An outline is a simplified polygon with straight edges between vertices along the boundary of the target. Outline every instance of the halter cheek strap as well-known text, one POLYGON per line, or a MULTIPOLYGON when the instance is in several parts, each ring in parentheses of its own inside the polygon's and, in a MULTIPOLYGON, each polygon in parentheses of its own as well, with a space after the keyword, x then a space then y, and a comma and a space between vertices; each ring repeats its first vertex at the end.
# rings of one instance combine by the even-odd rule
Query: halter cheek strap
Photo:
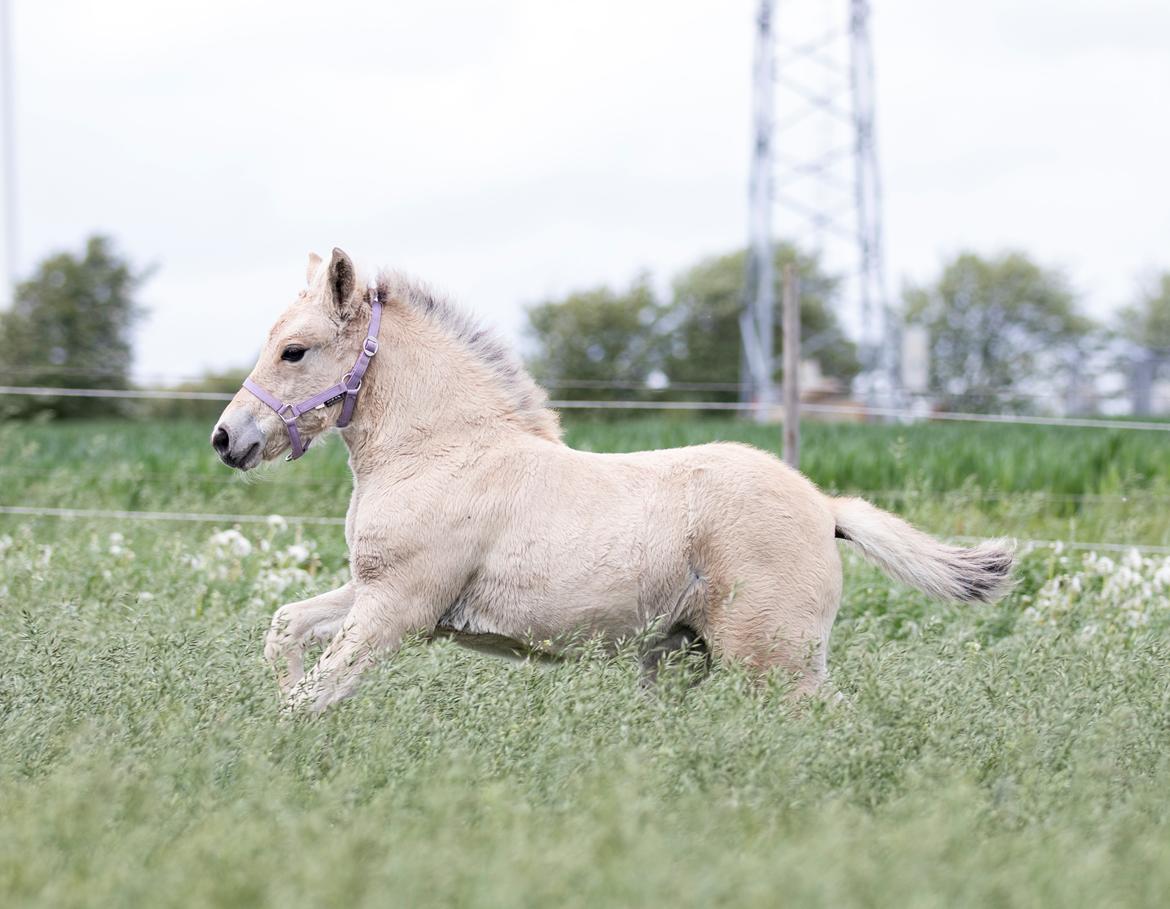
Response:
POLYGON ((250 378, 245 379, 243 387, 276 412, 286 425, 292 449, 286 460, 297 460, 307 449, 310 442, 302 443, 296 422, 298 417, 311 410, 324 408, 343 401, 342 410, 336 424, 340 429, 346 427, 352 418, 363 377, 379 346, 377 338, 379 330, 382 308, 377 287, 372 285, 370 289, 371 317, 366 337, 354 365, 341 381, 308 399, 295 404, 285 403, 250 378))

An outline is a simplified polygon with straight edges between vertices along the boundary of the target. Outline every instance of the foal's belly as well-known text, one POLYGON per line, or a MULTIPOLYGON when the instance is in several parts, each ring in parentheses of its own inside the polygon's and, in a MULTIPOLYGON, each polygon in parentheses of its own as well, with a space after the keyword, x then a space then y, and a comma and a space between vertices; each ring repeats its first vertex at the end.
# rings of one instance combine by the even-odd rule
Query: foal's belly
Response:
POLYGON ((662 614, 667 603, 660 604, 639 602, 637 586, 616 584, 611 578, 605 587, 549 592, 522 591, 479 582, 470 586, 439 620, 437 632, 473 649, 509 656, 528 656, 534 654, 559 654, 597 638, 613 642, 644 630, 650 618, 662 614))
POLYGON ((541 659, 548 658, 555 659, 556 654, 535 648, 528 643, 501 635, 488 633, 475 633, 456 630, 448 625, 439 624, 432 637, 450 639, 464 648, 496 657, 512 660, 541 659))

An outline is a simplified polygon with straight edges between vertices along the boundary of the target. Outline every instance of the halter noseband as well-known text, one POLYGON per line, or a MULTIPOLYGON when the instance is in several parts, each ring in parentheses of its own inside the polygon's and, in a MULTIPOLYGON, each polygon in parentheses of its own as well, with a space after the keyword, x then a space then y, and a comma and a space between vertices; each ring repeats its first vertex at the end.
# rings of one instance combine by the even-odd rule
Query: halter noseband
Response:
POLYGON ((292 449, 286 460, 297 460, 307 449, 309 443, 302 444, 296 421, 300 415, 314 409, 323 409, 344 400, 342 410, 335 426, 344 428, 351 420, 364 375, 373 356, 377 353, 379 345, 377 340, 382 310, 377 287, 372 285, 370 289, 371 315, 367 335, 354 365, 341 381, 308 399, 296 404, 285 403, 250 378, 245 379, 242 386, 276 412, 286 425, 292 449))

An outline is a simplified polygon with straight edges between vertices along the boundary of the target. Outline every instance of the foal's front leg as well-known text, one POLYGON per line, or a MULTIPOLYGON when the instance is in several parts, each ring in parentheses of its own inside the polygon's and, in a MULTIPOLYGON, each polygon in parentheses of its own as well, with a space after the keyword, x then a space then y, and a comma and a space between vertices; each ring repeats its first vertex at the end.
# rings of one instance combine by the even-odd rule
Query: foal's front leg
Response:
POLYGON ((318 714, 334 703, 354 693, 363 672, 376 661, 397 651, 405 637, 414 633, 432 631, 438 622, 442 610, 423 599, 389 585, 362 585, 356 592, 354 604, 334 638, 311 671, 293 688, 286 701, 286 710, 308 709, 312 714, 318 714))
POLYGON ((275 671, 282 695, 286 695, 303 678, 304 651, 312 641, 328 641, 335 635, 353 605, 355 596, 354 586, 351 582, 339 588, 302 601, 286 604, 275 612, 266 638, 264 655, 275 671))

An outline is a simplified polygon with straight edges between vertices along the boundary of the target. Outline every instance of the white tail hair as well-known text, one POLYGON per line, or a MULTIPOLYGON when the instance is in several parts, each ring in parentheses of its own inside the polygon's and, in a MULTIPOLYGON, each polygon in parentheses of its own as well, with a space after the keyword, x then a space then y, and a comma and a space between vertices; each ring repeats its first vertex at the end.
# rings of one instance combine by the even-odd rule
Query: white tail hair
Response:
POLYGON ((829 503, 836 522, 836 536, 857 546, 863 556, 894 578, 910 585, 935 598, 947 600, 993 602, 1012 587, 1011 573, 1014 563, 1013 544, 1007 540, 991 540, 969 548, 948 545, 918 530, 905 521, 858 498, 830 498, 829 503))

